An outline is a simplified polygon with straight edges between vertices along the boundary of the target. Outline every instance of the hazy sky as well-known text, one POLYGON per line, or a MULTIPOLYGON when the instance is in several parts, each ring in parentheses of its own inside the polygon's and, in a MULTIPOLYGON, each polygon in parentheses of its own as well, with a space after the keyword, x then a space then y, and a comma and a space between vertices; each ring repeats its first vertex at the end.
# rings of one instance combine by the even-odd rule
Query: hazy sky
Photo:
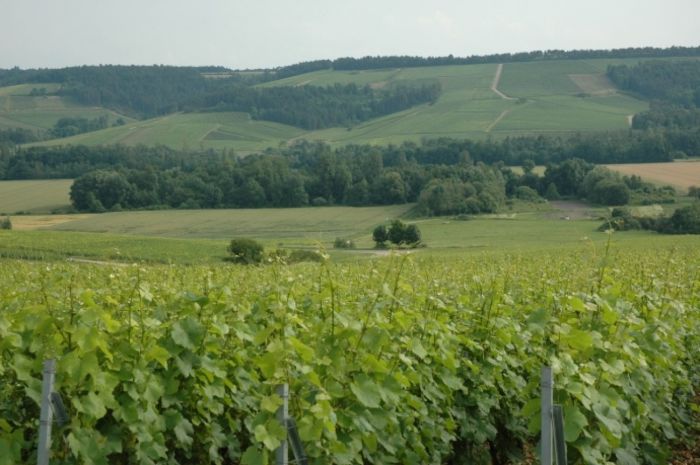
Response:
POLYGON ((614 48, 636 46, 700 45, 700 0, 379 0, 80 0, 0 0, 0 68, 19 67, 57 67, 85 64, 135 64, 220 65, 235 68, 272 67, 315 59, 348 56, 403 54, 429 56, 453 54, 457 56, 550 49, 614 48))

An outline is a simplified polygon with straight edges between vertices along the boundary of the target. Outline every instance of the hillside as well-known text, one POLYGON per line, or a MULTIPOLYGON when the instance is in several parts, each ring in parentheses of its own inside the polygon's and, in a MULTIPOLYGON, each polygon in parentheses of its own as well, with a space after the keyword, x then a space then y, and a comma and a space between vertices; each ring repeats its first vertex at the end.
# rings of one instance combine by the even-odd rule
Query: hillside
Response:
POLYGON ((0 129, 21 128, 36 131, 49 130, 60 118, 80 118, 93 119, 103 116, 107 117, 110 125, 120 118, 125 121, 132 121, 127 117, 104 107, 82 105, 63 96, 53 95, 60 85, 51 83, 38 83, 36 84, 22 84, 4 87, 0 87, 0 129), (32 95, 32 89, 46 89, 46 95, 32 95))
MULTIPOLYGON (((649 109, 648 97, 622 90, 606 76, 607 66, 634 66, 641 62, 698 60, 694 57, 662 57, 655 58, 598 58, 542 60, 375 69, 341 69, 337 67, 300 64, 296 74, 282 69, 252 76, 230 71, 228 79, 208 79, 206 73, 200 73, 205 83, 183 96, 170 106, 178 110, 165 115, 140 120, 128 118, 115 111, 80 103, 67 95, 63 84, 24 84, 0 87, 0 128, 49 129, 61 117, 94 118, 107 115, 111 127, 66 138, 46 140, 33 145, 85 144, 163 145, 177 149, 233 149, 243 154, 291 143, 300 139, 323 141, 335 146, 350 144, 386 144, 440 137, 482 139, 528 134, 563 134, 627 129, 634 116, 649 109), (440 94, 431 103, 403 104, 406 109, 370 119, 353 119, 351 112, 337 120, 350 122, 339 127, 327 127, 332 115, 319 115, 322 129, 309 130, 283 123, 290 118, 307 118, 319 111, 329 112, 344 108, 342 101, 332 110, 326 110, 323 99, 313 102, 319 110, 311 110, 298 92, 294 103, 283 103, 275 123, 274 106, 263 111, 248 98, 262 98, 268 106, 277 96, 271 90, 284 88, 291 91, 302 86, 311 86, 329 94, 325 98, 333 99, 347 91, 348 84, 369 89, 377 94, 440 84, 440 94), (31 96, 34 88, 46 88, 48 95, 31 96), (111 126, 119 117, 127 123, 121 126, 111 126), (236 107, 252 107, 253 114, 236 107), (294 75, 275 81, 274 76, 294 75)), ((114 79, 120 79, 120 72, 126 73, 125 79, 135 79, 130 71, 110 70, 114 79)), ((148 94, 145 87, 134 94, 144 99, 148 94)), ((160 99, 162 110, 168 107, 167 100, 160 99)), ((195 69, 188 69, 189 81, 195 69)))
POLYGON ((198 113, 177 113, 162 117, 131 122, 127 125, 45 142, 39 145, 76 144, 93 145, 119 143, 130 145, 145 144, 161 144, 176 148, 230 148, 245 152, 277 146, 301 138, 326 141, 334 145, 353 143, 383 144, 437 137, 471 138, 502 137, 526 133, 558 133, 623 129, 628 127, 631 115, 648 109, 648 102, 620 93, 604 75, 607 65, 613 63, 637 63, 637 59, 589 59, 496 64, 483 64, 349 71, 322 70, 264 83, 260 87, 347 84, 368 85, 375 89, 403 84, 416 85, 440 82, 443 92, 434 104, 425 104, 348 127, 308 131, 288 125, 252 119, 244 113, 224 112, 198 113))

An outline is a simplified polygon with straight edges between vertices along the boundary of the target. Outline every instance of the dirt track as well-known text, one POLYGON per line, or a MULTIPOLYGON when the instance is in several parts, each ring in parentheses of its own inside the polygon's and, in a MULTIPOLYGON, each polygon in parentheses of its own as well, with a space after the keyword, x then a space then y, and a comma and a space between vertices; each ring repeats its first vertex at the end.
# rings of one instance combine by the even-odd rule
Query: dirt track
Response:
POLYGON ((497 89, 499 84, 503 68, 503 64, 498 64, 494 78, 491 85, 491 90, 502 98, 506 100, 515 100, 515 98, 508 96, 497 89))

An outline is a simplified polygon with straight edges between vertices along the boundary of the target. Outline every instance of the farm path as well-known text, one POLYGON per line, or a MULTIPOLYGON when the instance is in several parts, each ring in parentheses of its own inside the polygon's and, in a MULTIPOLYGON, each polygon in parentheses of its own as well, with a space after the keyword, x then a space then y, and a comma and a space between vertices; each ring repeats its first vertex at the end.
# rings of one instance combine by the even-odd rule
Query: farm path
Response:
POLYGON ((503 111, 502 111, 498 117, 492 122, 489 125, 486 129, 485 132, 491 132, 492 129, 504 118, 511 112, 511 109, 507 109, 503 111))
POLYGON ((515 100, 515 98, 508 96, 497 89, 499 84, 503 68, 503 63, 498 64, 494 78, 491 85, 491 90, 498 95, 503 99, 508 100, 515 100))

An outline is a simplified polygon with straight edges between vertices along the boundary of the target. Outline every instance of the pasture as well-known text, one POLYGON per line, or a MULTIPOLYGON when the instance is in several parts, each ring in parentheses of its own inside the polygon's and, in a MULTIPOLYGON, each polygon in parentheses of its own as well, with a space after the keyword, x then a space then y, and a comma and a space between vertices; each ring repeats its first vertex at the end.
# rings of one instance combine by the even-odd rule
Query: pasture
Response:
POLYGON ((681 161, 662 163, 619 164, 613 164, 605 165, 609 168, 625 175, 637 175, 648 181, 658 184, 669 185, 686 191, 690 186, 700 186, 700 160, 693 160, 691 161, 681 161))
POLYGON ((70 208, 69 190, 73 181, 68 179, 60 180, 30 180, 0 181, 0 214, 13 214, 17 212, 48 213, 53 210, 70 208))

